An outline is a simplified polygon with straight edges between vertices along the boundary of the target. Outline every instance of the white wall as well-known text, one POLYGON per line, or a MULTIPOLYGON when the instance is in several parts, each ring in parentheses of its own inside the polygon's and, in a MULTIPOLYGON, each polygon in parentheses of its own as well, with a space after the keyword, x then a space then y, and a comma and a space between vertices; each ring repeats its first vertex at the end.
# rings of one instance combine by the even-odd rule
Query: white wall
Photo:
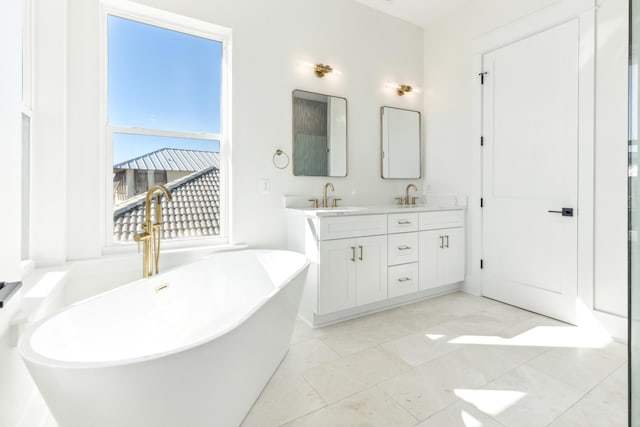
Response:
MULTIPOLYGON (((477 160, 472 155, 480 136, 473 133, 473 105, 479 70, 473 67, 473 39, 559 1, 555 0, 484 0, 470 2, 466 7, 425 30, 425 64, 426 168, 426 180, 432 192, 472 195, 479 181, 477 160)), ((596 309, 622 316, 626 315, 626 200, 627 131, 626 123, 627 93, 627 41, 628 25, 626 0, 601 0, 597 11, 596 98, 596 116, 594 126, 596 131, 595 196, 595 300, 593 305, 596 309)), ((469 256, 467 271, 478 271, 479 260, 469 256)), ((470 216, 478 216, 477 200, 470 200, 470 216)), ((477 230, 469 229, 468 237, 479 238, 477 230)))
POLYGON ((40 265, 57 264, 65 261, 66 231, 66 155, 67 139, 66 106, 67 60, 66 55, 67 29, 66 0, 34 0, 34 47, 35 51, 34 66, 34 129, 32 143, 32 173, 31 186, 32 198, 31 213, 32 217, 31 230, 32 243, 31 248, 32 256, 40 265))
MULTIPOLYGON (((291 91, 296 88, 348 98, 348 177, 332 179, 338 197, 365 194, 394 196, 401 193, 408 181, 385 181, 380 178, 379 108, 384 105, 421 110, 422 94, 414 93, 401 98, 383 85, 390 81, 422 86, 423 29, 355 3, 342 0, 290 0, 278 2, 278 6, 259 0, 176 1, 172 0, 144 0, 140 3, 231 28, 233 32, 232 229, 234 241, 261 247, 286 247, 286 233, 282 195, 320 196, 325 178, 293 177, 291 166, 284 170, 276 169, 272 162, 273 152, 280 147, 291 156, 291 91), (328 63, 342 72, 342 76, 317 79, 311 70, 297 65, 299 61, 328 63), (260 183, 262 178, 271 179, 271 194, 261 194, 260 183)), ((99 124, 99 13, 97 0, 69 0, 68 78, 70 82, 68 94, 68 115, 66 223, 67 259, 76 259, 101 256, 101 220, 96 209, 101 203, 98 192, 101 182, 99 140, 101 130, 99 124)))
POLYGON ((627 125, 628 75, 628 14, 629 2, 625 0, 600 0, 598 12, 596 93, 595 204, 595 258, 594 273, 595 277, 594 304, 596 310, 627 317, 627 207, 628 129, 627 125))

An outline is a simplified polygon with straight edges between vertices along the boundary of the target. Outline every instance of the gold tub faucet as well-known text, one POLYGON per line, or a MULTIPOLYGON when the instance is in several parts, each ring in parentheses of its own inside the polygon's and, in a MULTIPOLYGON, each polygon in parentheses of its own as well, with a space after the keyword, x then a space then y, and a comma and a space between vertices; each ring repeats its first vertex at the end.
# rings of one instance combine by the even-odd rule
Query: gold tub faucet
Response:
POLYGON ((142 232, 135 234, 134 239, 139 245, 141 241, 143 245, 143 277, 148 277, 154 274, 153 268, 155 263, 155 273, 158 273, 160 249, 160 245, 162 222, 161 223, 162 213, 162 207, 160 203, 160 198, 163 192, 167 200, 172 201, 172 196, 169 190, 163 185, 158 185, 153 187, 147 192, 145 208, 145 219, 142 232), (151 215, 151 202, 155 196, 155 223, 153 223, 151 215))

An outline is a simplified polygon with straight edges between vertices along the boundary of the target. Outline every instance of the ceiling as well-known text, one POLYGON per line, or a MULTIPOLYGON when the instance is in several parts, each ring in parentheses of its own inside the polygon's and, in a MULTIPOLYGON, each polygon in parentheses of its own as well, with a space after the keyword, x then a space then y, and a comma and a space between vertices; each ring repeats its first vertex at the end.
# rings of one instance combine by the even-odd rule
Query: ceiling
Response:
POLYGON ((432 24, 434 21, 451 13, 472 0, 354 0, 360 3, 388 14, 402 19, 424 28, 432 24))

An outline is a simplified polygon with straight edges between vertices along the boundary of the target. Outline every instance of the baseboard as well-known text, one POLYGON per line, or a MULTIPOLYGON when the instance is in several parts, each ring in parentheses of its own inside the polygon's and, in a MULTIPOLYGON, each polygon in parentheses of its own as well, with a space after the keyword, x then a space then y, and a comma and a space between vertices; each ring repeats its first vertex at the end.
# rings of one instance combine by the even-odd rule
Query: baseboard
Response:
POLYGON ((626 317, 616 315, 600 311, 594 310, 593 313, 596 318, 615 340, 620 342, 627 343, 628 337, 628 321, 626 317))

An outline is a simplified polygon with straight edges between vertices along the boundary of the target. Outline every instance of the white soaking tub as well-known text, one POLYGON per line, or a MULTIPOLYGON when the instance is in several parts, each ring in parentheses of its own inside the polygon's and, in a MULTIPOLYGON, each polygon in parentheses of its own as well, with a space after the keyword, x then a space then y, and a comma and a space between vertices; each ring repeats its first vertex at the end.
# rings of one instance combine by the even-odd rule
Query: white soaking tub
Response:
POLYGON ((302 254, 285 251, 246 250, 216 254, 182 267, 131 283, 75 304, 34 324, 21 338, 18 346, 20 353, 60 427, 238 426, 287 352, 300 300, 308 262, 302 254))

